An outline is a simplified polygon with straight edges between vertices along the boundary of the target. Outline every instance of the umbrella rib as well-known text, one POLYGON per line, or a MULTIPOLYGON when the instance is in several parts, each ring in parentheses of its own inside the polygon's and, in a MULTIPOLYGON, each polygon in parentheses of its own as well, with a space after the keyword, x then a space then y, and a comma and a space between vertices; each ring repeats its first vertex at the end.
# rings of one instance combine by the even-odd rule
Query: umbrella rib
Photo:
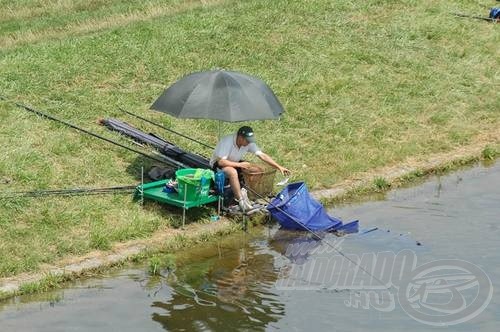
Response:
POLYGON ((226 91, 227 98, 229 105, 230 109, 230 113, 229 111, 231 117, 230 121, 233 122, 233 106, 231 102, 231 89, 227 88, 232 85, 228 82, 230 81, 235 83, 235 86, 236 84, 241 91, 241 87, 242 88, 238 81, 233 78, 228 74, 222 76, 226 84, 225 93, 226 91))
MULTIPOLYGON (((189 103, 198 104, 196 100, 203 90, 203 82, 200 81, 204 80, 202 76, 196 83, 194 88, 190 94, 189 95, 184 104, 184 108, 189 108, 185 106, 191 104, 189 103)), ((203 115, 198 114, 194 117, 190 116, 188 117, 197 118, 206 118, 205 112, 203 112, 203 115)), ((201 105, 202 107, 206 107, 206 105, 201 105)))

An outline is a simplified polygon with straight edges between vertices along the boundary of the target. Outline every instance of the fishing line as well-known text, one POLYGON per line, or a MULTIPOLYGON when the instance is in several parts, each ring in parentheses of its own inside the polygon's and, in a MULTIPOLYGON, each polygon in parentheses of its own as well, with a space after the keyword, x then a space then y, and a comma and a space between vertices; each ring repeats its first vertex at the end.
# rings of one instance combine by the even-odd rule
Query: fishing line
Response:
POLYGON ((274 204, 266 198, 245 185, 243 187, 250 191, 257 196, 273 207, 277 209, 291 219, 296 223, 305 229, 318 239, 320 242, 324 242, 343 257, 352 263, 368 275, 378 282, 384 287, 388 289, 394 288, 393 284, 388 287, 383 281, 376 277, 368 271, 358 263, 349 257, 337 248, 337 245, 332 244, 324 238, 314 231, 302 223, 293 216, 274 204))
POLYGON ((31 198, 47 196, 52 196, 50 195, 59 196, 86 195, 113 194, 122 194, 129 193, 135 190, 136 186, 115 186, 117 187, 95 188, 77 188, 67 189, 45 190, 23 191, 5 192, 0 195, 0 199, 11 199, 23 197, 31 198))
POLYGON ((123 112, 139 119, 156 126, 163 129, 187 139, 197 143, 203 146, 213 150, 215 148, 202 142, 192 138, 179 132, 173 130, 142 117, 133 113, 127 111, 119 107, 118 109, 123 112))
POLYGON ((166 156, 162 156, 162 158, 157 158, 141 151, 137 150, 122 144, 79 127, 68 122, 57 118, 51 115, 47 114, 25 105, 14 101, 9 100, 3 96, 0 95, 0 99, 4 100, 8 102, 12 103, 18 107, 35 114, 53 121, 61 123, 69 127, 84 133, 125 149, 151 159, 162 163, 166 163, 176 167, 183 167, 184 165, 166 156))

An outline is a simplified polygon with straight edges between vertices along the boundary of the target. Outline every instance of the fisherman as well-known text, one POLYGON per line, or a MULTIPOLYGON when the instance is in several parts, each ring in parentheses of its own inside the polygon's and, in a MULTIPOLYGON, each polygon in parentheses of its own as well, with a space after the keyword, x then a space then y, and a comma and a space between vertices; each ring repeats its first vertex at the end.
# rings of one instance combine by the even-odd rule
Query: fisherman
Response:
POLYGON ((228 179, 235 198, 239 203, 241 210, 248 210, 252 208, 252 205, 248 198, 242 196, 242 191, 240 185, 238 173, 242 170, 252 167, 249 162, 242 161, 242 157, 248 152, 256 155, 263 161, 280 171, 283 175, 288 176, 291 172, 286 168, 280 165, 269 156, 260 150, 260 148, 256 145, 254 132, 252 128, 248 126, 243 126, 235 133, 225 136, 219 141, 214 151, 210 161, 210 165, 215 172, 219 169, 223 170, 228 179))

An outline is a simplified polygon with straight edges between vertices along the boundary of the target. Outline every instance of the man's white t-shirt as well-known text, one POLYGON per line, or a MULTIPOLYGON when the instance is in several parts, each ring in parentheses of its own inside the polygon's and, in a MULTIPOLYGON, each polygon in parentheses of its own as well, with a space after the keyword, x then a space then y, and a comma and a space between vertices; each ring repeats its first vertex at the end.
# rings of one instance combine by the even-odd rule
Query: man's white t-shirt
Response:
POLYGON ((236 162, 239 162, 242 158, 247 152, 252 153, 258 155, 262 153, 260 149, 255 143, 251 143, 246 146, 238 147, 236 143, 237 134, 235 133, 223 137, 219 142, 216 147, 210 160, 210 166, 213 167, 214 163, 220 159, 225 159, 236 162))

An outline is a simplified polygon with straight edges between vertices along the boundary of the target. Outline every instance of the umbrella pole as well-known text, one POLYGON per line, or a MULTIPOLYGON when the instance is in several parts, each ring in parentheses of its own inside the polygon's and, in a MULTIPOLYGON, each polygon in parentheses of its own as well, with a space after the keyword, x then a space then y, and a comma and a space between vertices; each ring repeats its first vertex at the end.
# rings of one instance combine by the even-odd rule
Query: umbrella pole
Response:
POLYGON ((219 120, 218 121, 218 141, 220 141, 221 137, 221 122, 223 121, 219 120))

